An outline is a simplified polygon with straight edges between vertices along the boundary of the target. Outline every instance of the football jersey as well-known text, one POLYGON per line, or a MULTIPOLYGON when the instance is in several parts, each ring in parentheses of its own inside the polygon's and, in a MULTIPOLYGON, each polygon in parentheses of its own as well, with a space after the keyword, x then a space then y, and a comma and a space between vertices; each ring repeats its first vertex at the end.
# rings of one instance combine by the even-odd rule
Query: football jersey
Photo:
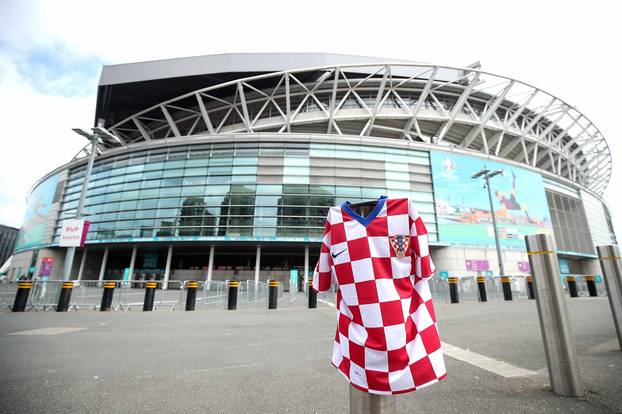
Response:
POLYGON ((434 274, 434 266, 429 255, 427 230, 409 198, 390 199, 382 195, 374 208, 365 218, 353 211, 348 202, 330 209, 326 221, 319 259, 314 271, 313 288, 319 292, 330 290, 333 283, 337 284, 338 321, 331 362, 357 389, 375 394, 387 395, 409 392, 435 383, 445 378, 446 373, 431 295, 427 281, 434 274))

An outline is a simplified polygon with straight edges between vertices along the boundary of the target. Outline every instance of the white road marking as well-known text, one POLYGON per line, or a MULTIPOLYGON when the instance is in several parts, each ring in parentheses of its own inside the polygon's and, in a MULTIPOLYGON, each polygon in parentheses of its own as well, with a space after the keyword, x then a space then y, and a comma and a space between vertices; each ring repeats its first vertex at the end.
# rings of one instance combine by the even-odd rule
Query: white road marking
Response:
POLYGON ((330 306, 334 308, 335 306, 335 304, 333 302, 327 301, 323 299, 317 298, 317 301, 325 304, 330 306))
POLYGON ((191 373, 206 372, 212 371, 227 370, 233 369, 250 368, 264 365, 262 364, 256 363, 253 363, 249 364, 245 364, 235 365, 216 367, 207 368, 203 368, 186 371, 187 372, 191 373))
POLYGON ((612 339, 607 341, 590 348, 589 353, 599 353, 617 351, 620 349, 620 346, 617 339, 612 339))
POLYGON ((443 353, 452 358, 470 364, 479 368, 493 373, 505 378, 519 377, 533 375, 537 375, 537 372, 512 365, 503 361, 492 358, 467 350, 462 349, 447 343, 442 342, 443 353))
POLYGON ((21 331, 5 334, 8 336, 15 336, 20 335, 29 336, 44 336, 57 335, 74 332, 80 331, 86 328, 74 327, 47 327, 43 328, 21 331))

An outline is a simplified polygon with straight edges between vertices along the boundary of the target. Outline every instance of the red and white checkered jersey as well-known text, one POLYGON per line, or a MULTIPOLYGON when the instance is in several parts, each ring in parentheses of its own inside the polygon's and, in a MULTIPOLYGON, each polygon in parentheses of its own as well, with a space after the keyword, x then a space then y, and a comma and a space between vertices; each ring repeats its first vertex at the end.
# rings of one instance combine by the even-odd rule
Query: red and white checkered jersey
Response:
POLYGON ((435 383, 445 378, 446 373, 431 295, 427 281, 434 274, 434 266, 429 255, 427 230, 409 198, 389 199, 382 195, 373 211, 364 218, 351 209, 348 202, 330 209, 327 217, 320 255, 313 277, 313 287, 317 292, 328 291, 334 282, 338 285, 337 300, 339 316, 331 363, 357 388, 370 393, 387 395, 409 392, 435 383))

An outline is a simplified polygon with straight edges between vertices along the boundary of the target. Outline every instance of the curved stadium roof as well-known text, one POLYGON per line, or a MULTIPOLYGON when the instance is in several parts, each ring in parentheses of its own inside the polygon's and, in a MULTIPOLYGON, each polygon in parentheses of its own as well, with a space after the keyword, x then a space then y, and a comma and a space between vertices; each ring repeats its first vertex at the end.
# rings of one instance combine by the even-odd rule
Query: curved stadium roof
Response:
POLYGON ((476 67, 463 68, 357 56, 321 54, 235 54, 196 57, 104 67, 100 82, 96 115, 120 140, 102 142, 100 151, 137 142, 196 135, 264 132, 334 134, 349 136, 369 136, 416 141, 439 145, 453 146, 515 161, 561 176, 601 194, 607 186, 611 173, 611 157, 607 143, 598 129, 588 118, 566 102, 525 82, 483 71, 476 67))

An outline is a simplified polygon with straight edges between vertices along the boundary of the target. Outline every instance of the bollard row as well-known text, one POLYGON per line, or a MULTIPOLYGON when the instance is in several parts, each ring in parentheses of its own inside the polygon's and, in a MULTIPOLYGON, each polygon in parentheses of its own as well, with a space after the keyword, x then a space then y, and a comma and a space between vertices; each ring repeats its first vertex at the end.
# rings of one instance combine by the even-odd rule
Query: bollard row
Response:
MULTIPOLYGON (((197 306, 221 305, 228 310, 236 309, 240 303, 247 305, 255 303, 267 303, 269 309, 276 309, 278 299, 283 292, 279 281, 271 280, 265 282, 232 280, 228 281, 170 281, 166 283, 159 281, 139 281, 117 280, 96 281, 92 280, 80 281, 54 281, 40 280, 32 281, 10 282, 6 284, 0 284, 0 304, 14 312, 55 310, 61 312, 86 309, 107 312, 119 310, 127 311, 142 308, 143 311, 152 311, 161 307, 194 311, 197 306)), ((317 300, 311 293, 311 308, 317 300)))

